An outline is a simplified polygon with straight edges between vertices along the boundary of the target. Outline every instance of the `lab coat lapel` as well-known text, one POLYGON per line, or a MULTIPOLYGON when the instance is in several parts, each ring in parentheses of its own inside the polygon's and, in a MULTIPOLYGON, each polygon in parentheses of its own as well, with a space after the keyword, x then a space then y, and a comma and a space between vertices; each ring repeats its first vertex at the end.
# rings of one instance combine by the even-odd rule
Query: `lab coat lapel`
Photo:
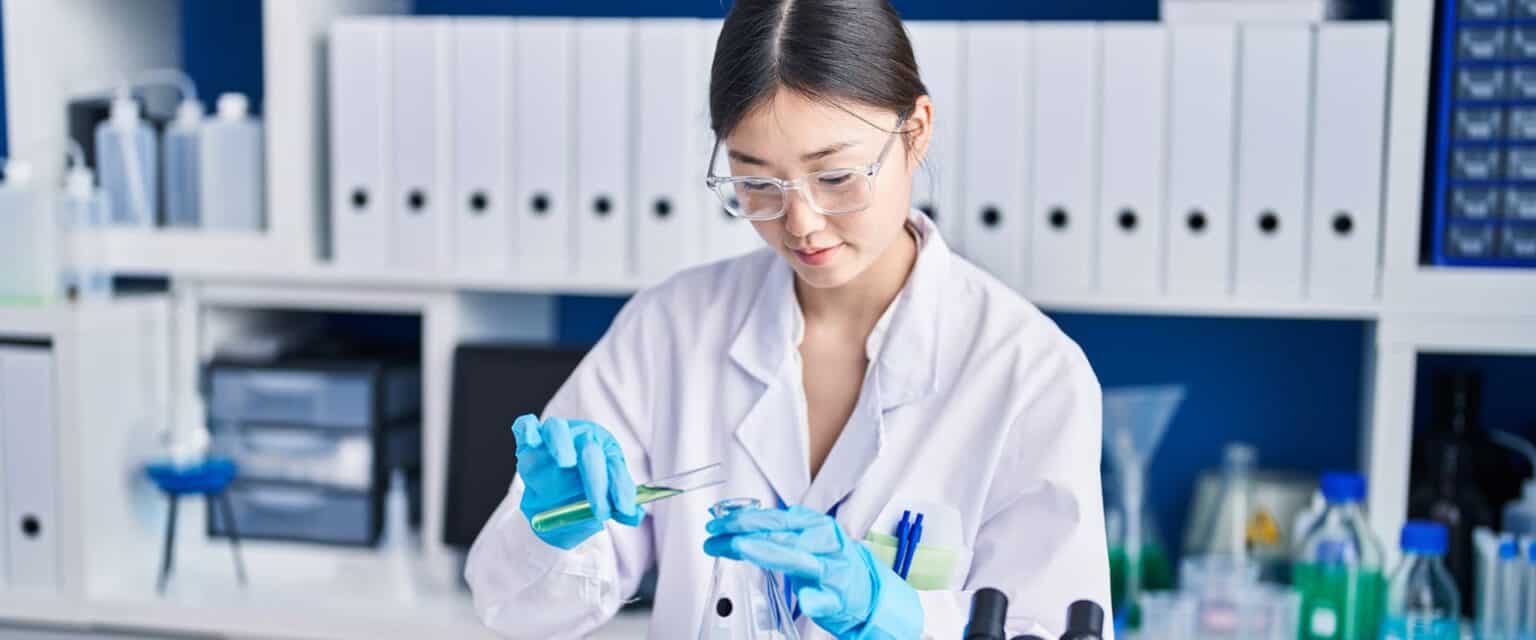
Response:
POLYGON ((804 430, 799 415, 800 398, 796 388, 801 380, 789 355, 796 346, 799 308, 794 295, 792 270, 781 261, 774 260, 758 287, 758 293, 729 351, 732 361, 763 385, 762 393, 737 428, 735 436, 784 504, 798 504, 810 482, 804 430))
POLYGON ((882 442, 884 427, 878 392, 879 385, 865 381, 864 390, 873 390, 873 393, 862 392, 853 412, 833 446, 810 487, 803 504, 810 509, 826 513, 848 496, 860 482, 878 457, 882 442))
MULTIPOLYGON (((922 239, 919 255, 902 293, 887 311, 866 345, 866 352, 871 362, 854 411, 811 485, 805 501, 807 507, 824 512, 839 504, 861 484, 879 456, 886 437, 886 413, 902 405, 919 400, 934 392, 938 379, 938 346, 942 304, 940 300, 942 279, 948 266, 948 249, 934 226, 922 214, 914 214, 911 219, 922 239)), ((883 495, 888 494, 888 487, 870 487, 870 491, 883 495)), ((857 514, 849 513, 846 517, 857 518, 857 514)))

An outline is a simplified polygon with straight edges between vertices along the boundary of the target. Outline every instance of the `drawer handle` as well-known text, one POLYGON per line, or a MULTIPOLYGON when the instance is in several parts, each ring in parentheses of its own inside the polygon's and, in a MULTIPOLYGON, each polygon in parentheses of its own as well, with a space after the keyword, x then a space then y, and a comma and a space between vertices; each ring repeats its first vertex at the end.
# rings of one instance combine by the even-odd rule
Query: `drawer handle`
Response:
POLYGON ((250 491, 246 495, 244 501, 255 509, 272 512, 291 513, 311 512, 323 508, 327 503, 325 494, 317 490, 264 488, 250 491))
POLYGON ((245 385, 254 392, 278 395, 287 395, 310 394, 316 393, 323 388, 324 383, 312 375, 274 372, 265 372, 259 375, 248 376, 245 381, 245 385))
POLYGON ((253 452, 313 456, 333 454, 341 445, 337 439, 316 434, 305 433, 260 431, 250 428, 241 428, 240 435, 244 448, 253 452))

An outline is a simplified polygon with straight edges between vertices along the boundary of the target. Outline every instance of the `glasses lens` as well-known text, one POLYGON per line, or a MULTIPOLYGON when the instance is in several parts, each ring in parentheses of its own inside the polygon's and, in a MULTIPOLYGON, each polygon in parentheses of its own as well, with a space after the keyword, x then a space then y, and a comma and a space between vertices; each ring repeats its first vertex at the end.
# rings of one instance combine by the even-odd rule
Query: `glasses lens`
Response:
POLYGON ((728 211, 734 215, 749 219, 762 219, 775 217, 782 211, 785 194, 780 186, 772 181, 753 179, 749 179, 726 182, 716 186, 717 193, 728 211))
POLYGON ((869 206, 872 192, 871 180, 867 175, 856 170, 842 169, 817 173, 809 177, 807 184, 815 203, 828 214, 840 214, 860 211, 869 206))

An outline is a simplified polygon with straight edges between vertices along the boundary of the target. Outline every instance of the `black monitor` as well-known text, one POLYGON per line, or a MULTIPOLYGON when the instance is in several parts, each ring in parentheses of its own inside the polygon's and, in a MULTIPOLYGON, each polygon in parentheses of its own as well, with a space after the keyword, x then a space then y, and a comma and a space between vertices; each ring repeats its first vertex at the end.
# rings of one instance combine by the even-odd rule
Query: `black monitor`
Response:
POLYGON ((516 417, 526 413, 540 414, 586 353, 582 350, 541 347, 467 344, 457 347, 453 365, 447 488, 443 534, 444 544, 462 549, 470 546, 507 492, 516 470, 515 440, 510 428, 516 417))

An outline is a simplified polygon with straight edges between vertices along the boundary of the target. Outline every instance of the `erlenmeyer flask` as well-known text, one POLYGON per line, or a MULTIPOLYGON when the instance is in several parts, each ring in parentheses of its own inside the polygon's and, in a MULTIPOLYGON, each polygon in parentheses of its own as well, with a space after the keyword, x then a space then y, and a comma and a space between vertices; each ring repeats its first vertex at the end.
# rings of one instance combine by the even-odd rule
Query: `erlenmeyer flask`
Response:
MULTIPOLYGON (((706 608, 699 633, 699 640, 800 640, 785 602, 781 584, 774 574, 749 563, 716 557, 706 608)), ((717 502, 710 511, 717 518, 741 509, 757 508, 760 504, 756 499, 735 498, 717 502)))

